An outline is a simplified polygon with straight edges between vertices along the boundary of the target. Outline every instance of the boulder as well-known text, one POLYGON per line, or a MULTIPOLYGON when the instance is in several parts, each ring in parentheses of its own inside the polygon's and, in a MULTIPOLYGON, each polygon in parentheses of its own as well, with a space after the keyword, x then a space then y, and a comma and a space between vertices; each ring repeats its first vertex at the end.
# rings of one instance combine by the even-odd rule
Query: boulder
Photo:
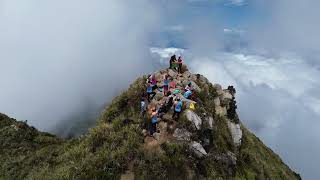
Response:
POLYGON ((237 158, 235 154, 229 151, 227 153, 227 157, 228 155, 230 162, 233 164, 231 165, 236 165, 237 163, 237 158))
POLYGON ((189 79, 193 81, 196 81, 197 79, 197 75, 196 74, 192 74, 189 79))
POLYGON ((194 152, 197 157, 201 158, 207 155, 207 153, 201 144, 197 142, 193 141, 194 142, 190 143, 190 147, 193 152, 194 152))
POLYGON ((218 115, 222 116, 226 116, 227 114, 227 112, 226 107, 216 106, 215 107, 215 113, 218 115))
POLYGON ((216 97, 214 100, 215 107, 216 106, 220 106, 220 98, 216 97))
POLYGON ((214 128, 213 127, 214 121, 213 117, 207 117, 206 120, 208 123, 210 129, 214 128))
POLYGON ((222 91, 222 86, 219 84, 215 84, 214 83, 213 88, 218 91, 222 91))
POLYGON ((223 99, 225 99, 232 100, 232 96, 233 97, 231 93, 227 90, 226 90, 224 91, 223 92, 223 99))
POLYGON ((192 86, 192 87, 195 91, 200 92, 201 90, 199 86, 193 81, 188 81, 191 82, 192 86))
POLYGON ((168 70, 168 75, 174 78, 177 78, 175 77, 179 74, 177 72, 171 69, 168 70))
POLYGON ((204 84, 208 84, 209 82, 207 78, 202 75, 199 75, 198 78, 200 82, 204 84))
POLYGON ((219 96, 222 95, 223 95, 223 93, 222 86, 219 84, 214 84, 213 87, 216 91, 219 96))
POLYGON ((163 80, 163 76, 160 71, 157 72, 153 75, 155 75, 155 79, 159 82, 161 82, 163 80))
POLYGON ((241 124, 238 124, 228 121, 228 127, 232 136, 233 142, 237 147, 241 145, 242 135, 242 131, 240 125, 241 124))
POLYGON ((186 110, 185 113, 186 116, 189 121, 193 122, 193 123, 198 130, 202 129, 201 128, 202 120, 197 114, 190 110, 186 110))
POLYGON ((161 135, 162 134, 155 132, 157 133, 153 133, 153 137, 158 141, 160 141, 161 135))
POLYGON ((145 128, 144 130, 143 128, 142 133, 144 136, 147 136, 148 132, 145 128))
POLYGON ((184 77, 182 78, 189 79, 191 75, 192 74, 188 71, 185 71, 182 76, 184 77))
POLYGON ((184 64, 182 64, 181 71, 183 73, 188 71, 188 67, 184 64))
POLYGON ((177 130, 176 128, 173 134, 173 138, 174 136, 177 140, 182 141, 188 141, 192 140, 190 138, 192 134, 188 131, 185 129, 181 129, 177 128, 177 130))
POLYGON ((158 124, 158 126, 161 134, 162 133, 163 134, 167 132, 168 127, 168 123, 164 122, 165 121, 160 121, 158 124))

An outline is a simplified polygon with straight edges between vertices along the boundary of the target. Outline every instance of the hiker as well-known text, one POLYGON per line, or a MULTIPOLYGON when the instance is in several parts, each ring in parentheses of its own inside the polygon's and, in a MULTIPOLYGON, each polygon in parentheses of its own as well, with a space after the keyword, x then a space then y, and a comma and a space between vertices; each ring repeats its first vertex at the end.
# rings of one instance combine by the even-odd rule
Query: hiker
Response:
POLYGON ((192 83, 190 81, 185 88, 185 91, 191 90, 192 91, 193 90, 192 85, 192 83))
POLYGON ((158 117, 162 118, 163 116, 167 111, 166 112, 166 107, 164 103, 161 102, 159 106, 158 107, 157 111, 158 117))
POLYGON ((140 111, 142 119, 143 117, 144 119, 147 110, 147 106, 145 100, 146 99, 142 97, 141 100, 140 106, 141 104, 140 108, 141 107, 140 111))
POLYGON ((180 56, 179 55, 178 62, 178 73, 181 74, 182 67, 183 61, 182 57, 180 56))
POLYGON ((155 87, 153 86, 150 84, 149 84, 147 88, 147 99, 149 103, 151 99, 152 100, 156 94, 157 93, 155 93, 153 88, 155 87), (151 98, 149 97, 152 96, 151 98))
POLYGON ((155 133, 157 129, 157 122, 158 122, 156 109, 154 109, 156 108, 152 109, 151 116, 151 121, 149 125, 149 132, 152 137, 153 133, 155 133))
POLYGON ((168 112, 170 110, 173 105, 174 99, 174 95, 172 95, 170 91, 167 93, 168 97, 165 103, 165 108, 166 106, 165 111, 168 112))
POLYGON ((173 104, 175 104, 174 108, 174 112, 172 117, 174 120, 176 116, 176 119, 179 119, 180 118, 180 114, 182 110, 182 105, 183 107, 182 100, 181 102, 180 98, 177 98, 176 102, 173 104))
POLYGON ((165 75, 164 78, 163 86, 164 96, 166 96, 168 91, 169 91, 169 84, 170 82, 168 78, 168 75, 165 75))
POLYGON ((176 55, 175 54, 171 56, 169 63, 170 63, 170 67, 168 68, 173 69, 174 69, 174 63, 176 63, 176 55))
POLYGON ((192 91, 191 90, 187 90, 187 92, 186 90, 183 96, 187 99, 189 99, 192 94, 192 91))
POLYGON ((170 90, 173 89, 177 88, 176 87, 176 82, 173 81, 173 79, 172 77, 170 83, 169 81, 169 86, 170 90))
POLYGON ((151 77, 150 82, 153 86, 156 85, 157 85, 157 81, 155 76, 154 73, 151 77))

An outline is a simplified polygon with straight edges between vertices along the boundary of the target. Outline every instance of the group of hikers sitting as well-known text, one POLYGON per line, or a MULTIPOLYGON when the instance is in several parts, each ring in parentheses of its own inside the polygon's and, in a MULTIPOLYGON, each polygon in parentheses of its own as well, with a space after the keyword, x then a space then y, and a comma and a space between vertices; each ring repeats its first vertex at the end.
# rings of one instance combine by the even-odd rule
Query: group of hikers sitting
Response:
MULTIPOLYGON (((149 76, 147 79, 147 89, 146 94, 142 97, 141 102, 141 113, 143 117, 147 119, 147 123, 148 135, 152 136, 156 131, 157 133, 157 128, 158 118, 161 118, 167 113, 173 109, 173 113, 172 118, 174 120, 178 120, 182 111, 183 107, 183 102, 180 98, 190 99, 193 95, 193 89, 192 82, 189 82, 185 88, 184 87, 183 97, 181 97, 182 92, 180 92, 180 89, 176 88, 176 84, 173 78, 168 73, 163 75, 161 82, 158 82, 154 74, 149 76), (157 93, 162 93, 163 97, 158 104, 152 104, 151 101, 155 97, 157 93)), ((175 60, 175 54, 170 59, 170 69, 177 71, 181 76, 181 69, 183 61, 180 55, 178 61, 175 60)))

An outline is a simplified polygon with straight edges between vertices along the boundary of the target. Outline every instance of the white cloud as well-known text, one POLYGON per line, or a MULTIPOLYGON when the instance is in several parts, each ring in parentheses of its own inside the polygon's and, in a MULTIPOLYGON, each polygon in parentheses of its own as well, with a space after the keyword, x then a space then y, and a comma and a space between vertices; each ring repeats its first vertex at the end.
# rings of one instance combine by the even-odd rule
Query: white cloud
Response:
MULTIPOLYGON (((300 173, 304 179, 313 179, 319 176, 319 172, 314 168, 320 160, 317 154, 320 150, 320 144, 318 141, 320 134, 318 130, 320 115, 319 107, 320 97, 319 91, 320 83, 318 80, 320 73, 315 67, 311 67, 307 62, 300 57, 287 54, 277 58, 267 57, 259 55, 248 55, 232 53, 217 53, 210 56, 204 55, 201 57, 192 55, 191 51, 185 50, 183 54, 192 71, 203 74, 213 83, 219 83, 225 88, 229 85, 234 85, 237 90, 238 111, 241 119, 247 127, 254 131, 261 138, 286 161, 289 165, 300 173), (302 157, 300 153, 306 153, 302 157)), ((158 49, 157 52, 162 55, 167 49, 158 49)))
POLYGON ((0 0, 0 7, 0 80, 1 84, 0 95, 0 111, 21 120, 28 119, 29 123, 43 130, 47 130, 51 128, 59 121, 89 104, 98 108, 128 85, 134 78, 151 69, 153 65, 146 63, 150 58, 148 43, 148 33, 160 27, 160 20, 157 3, 144 0, 127 1, 123 0, 111 0, 107 1, 99 0, 90 1, 78 0, 64 1, 60 0, 52 1, 41 1, 31 0, 27 2, 12 0, 0 0))

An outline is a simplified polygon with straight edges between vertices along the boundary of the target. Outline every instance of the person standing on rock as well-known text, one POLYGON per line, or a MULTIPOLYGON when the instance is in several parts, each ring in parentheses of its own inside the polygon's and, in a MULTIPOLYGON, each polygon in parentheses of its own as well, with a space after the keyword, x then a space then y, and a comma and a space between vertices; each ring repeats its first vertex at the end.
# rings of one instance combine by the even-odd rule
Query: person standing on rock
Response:
POLYGON ((174 69, 174 65, 176 62, 176 55, 175 54, 171 56, 169 63, 170 63, 170 67, 168 68, 173 69, 174 69))
POLYGON ((181 100, 179 99, 181 98, 177 98, 176 103, 175 101, 174 112, 172 118, 175 119, 177 119, 177 121, 180 117, 180 112, 181 114, 183 104, 181 100))
POLYGON ((181 74, 182 70, 183 60, 181 56, 179 56, 178 61, 178 73, 181 74))
POLYGON ((168 78, 168 75, 165 75, 164 77, 163 84, 164 96, 166 96, 169 90, 169 84, 170 82, 168 78))

